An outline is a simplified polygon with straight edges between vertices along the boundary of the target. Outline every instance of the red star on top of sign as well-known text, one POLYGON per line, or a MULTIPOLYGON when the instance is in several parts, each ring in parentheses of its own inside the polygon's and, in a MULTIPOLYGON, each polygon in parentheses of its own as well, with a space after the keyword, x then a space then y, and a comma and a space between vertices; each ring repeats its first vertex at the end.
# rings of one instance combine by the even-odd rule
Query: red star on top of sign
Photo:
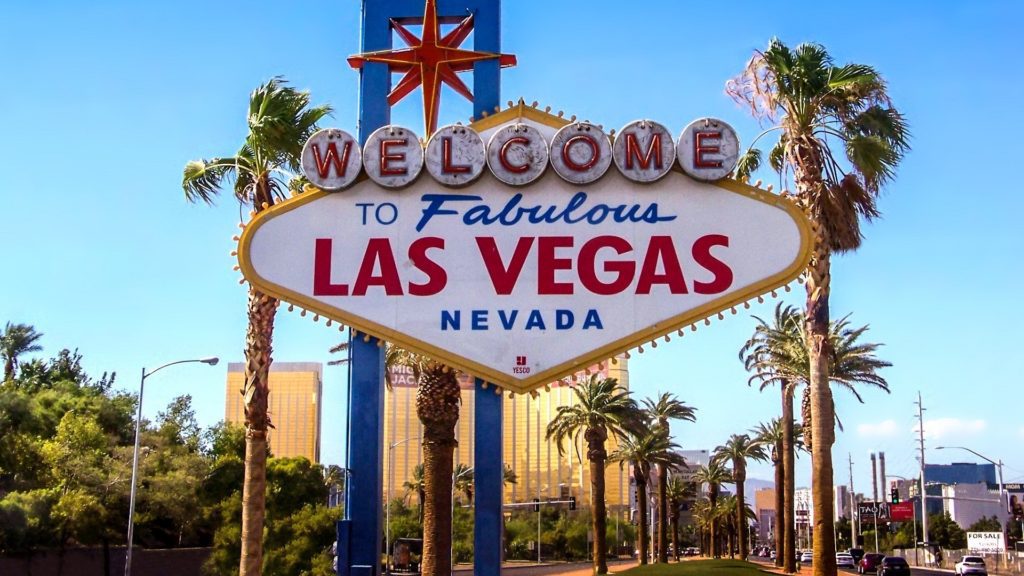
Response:
POLYGON ((392 73, 404 73, 403 77, 388 95, 388 103, 391 107, 422 84, 426 136, 428 138, 436 131, 441 83, 445 84, 469 100, 473 101, 473 94, 456 73, 472 70, 474 62, 498 59, 502 68, 516 65, 515 55, 473 51, 459 48, 473 30, 473 15, 468 16, 443 37, 440 33, 440 22, 437 15, 436 0, 427 0, 422 25, 422 35, 419 39, 403 25, 391 18, 391 25, 408 47, 404 48, 369 52, 349 57, 348 62, 353 68, 360 69, 367 62, 386 63, 392 73))

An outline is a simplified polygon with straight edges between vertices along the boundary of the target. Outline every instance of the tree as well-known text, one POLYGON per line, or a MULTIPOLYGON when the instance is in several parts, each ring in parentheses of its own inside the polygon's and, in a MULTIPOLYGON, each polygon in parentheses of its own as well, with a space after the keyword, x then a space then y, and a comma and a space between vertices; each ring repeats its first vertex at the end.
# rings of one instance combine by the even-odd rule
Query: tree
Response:
POLYGON ((834 439, 833 401, 829 382, 829 363, 832 352, 829 340, 830 255, 855 250, 862 242, 860 218, 869 220, 879 215, 876 199, 881 189, 895 175, 895 170, 909 146, 909 133, 904 118, 891 104, 884 79, 871 67, 858 64, 835 65, 823 45, 801 44, 793 50, 774 38, 764 52, 756 52, 740 76, 729 83, 726 89, 736 101, 748 106, 754 115, 777 123, 771 130, 780 130, 780 138, 769 156, 773 168, 785 175, 791 168, 796 190, 796 198, 813 222, 814 246, 806 283, 806 331, 810 362, 812 489, 815 522, 813 575, 826 576, 836 572, 833 532, 833 468, 831 450, 834 439), (832 150, 839 148, 843 150, 844 162, 832 150))
POLYGON ((967 532, 1002 532, 1002 526, 997 517, 995 515, 988 517, 984 516, 968 527, 967 532))
POLYGON ((736 487, 736 497, 737 501, 736 510, 737 515, 736 524, 738 535, 738 546, 741 559, 746 559, 748 553, 747 546, 747 533, 744 515, 746 508, 745 495, 746 465, 748 460, 765 461, 768 457, 763 445, 746 434, 733 434, 725 444, 717 447, 713 457, 725 461, 731 461, 733 468, 732 481, 736 487))
MULTIPOLYGON (((664 428, 667 436, 671 438, 670 421, 674 419, 696 422, 696 408, 688 406, 674 395, 669 393, 662 393, 656 401, 646 398, 643 402, 646 410, 651 418, 657 421, 658 425, 664 428)), ((658 465, 658 562, 667 563, 668 518, 667 501, 668 470, 666 466, 658 465)))
POLYGON ((715 513, 717 507, 721 484, 731 482, 732 475, 720 459, 712 458, 708 464, 699 467, 693 477, 693 481, 707 485, 707 494, 709 505, 709 510, 707 520, 711 555, 714 559, 721 554, 718 546, 716 530, 718 522, 715 513))
POLYGON ((422 464, 416 464, 413 469, 411 479, 404 482, 403 487, 409 492, 414 492, 417 494, 419 513, 419 520, 422 525, 423 519, 423 513, 426 497, 425 493, 424 472, 422 464))
POLYGON ((966 532, 955 522, 952 519, 948 513, 930 514, 928 520, 928 541, 944 549, 962 549, 967 547, 967 543, 966 532))
POLYGON ((473 500, 474 475, 473 470, 466 464, 460 463, 453 468, 454 488, 455 492, 461 492, 465 498, 465 503, 471 505, 473 500))
POLYGON ((748 381, 748 385, 759 383, 761 392, 773 383, 778 385, 781 396, 781 431, 779 463, 776 469, 777 525, 782 528, 777 548, 776 564, 788 573, 796 573, 795 490, 795 455, 794 412, 793 401, 795 388, 799 383, 793 372, 798 370, 806 353, 806 347, 801 332, 802 318, 794 307, 779 303, 776 307, 772 324, 754 315, 758 323, 752 336, 740 349, 740 358, 747 370, 754 373, 748 381))
POLYGON ((594 536, 593 565, 596 574, 607 574, 605 479, 605 464, 607 457, 605 444, 609 437, 624 438, 629 421, 635 414, 636 404, 629 396, 629 392, 618 384, 615 378, 601 378, 594 373, 587 381, 572 388, 577 401, 574 405, 558 407, 557 414, 547 427, 546 439, 556 441, 560 454, 564 454, 564 444, 567 439, 576 447, 581 434, 587 444, 587 457, 590 467, 592 499, 592 527, 594 536))
POLYGON ((4 382, 12 380, 18 367, 19 357, 25 354, 42 350, 42 346, 37 343, 44 334, 36 332, 33 326, 26 324, 14 324, 7 322, 4 331, 0 336, 0 358, 4 363, 4 382))
POLYGON ((775 562, 776 567, 783 567, 783 553, 785 549, 785 519, 787 515, 785 508, 785 479, 783 455, 783 447, 784 433, 781 419, 777 418, 767 423, 760 423, 756 428, 751 430, 759 444, 771 447, 770 457, 774 470, 776 516, 775 521, 775 540, 774 545, 777 552, 775 562))
POLYGON ((643 426, 630 427, 626 435, 619 442, 617 449, 610 454, 608 459, 613 462, 619 462, 620 467, 628 462, 632 468, 636 489, 638 513, 640 564, 647 564, 648 546, 647 491, 652 465, 668 467, 682 466, 682 458, 672 451, 680 448, 670 440, 667 430, 656 425, 650 428, 643 426))
POLYGON ((695 485, 691 482, 685 481, 681 476, 673 475, 669 481, 667 490, 667 494, 669 505, 669 522, 671 526, 672 534, 672 549, 675 560, 679 561, 679 552, 680 548, 679 539, 679 523, 680 513, 685 503, 693 498, 696 494, 696 490, 695 485))
MULTIPOLYGON (((226 180, 233 177, 233 195, 243 206, 251 206, 255 213, 268 208, 283 198, 288 187, 285 170, 298 173, 303 144, 316 129, 316 123, 332 111, 327 106, 309 107, 310 94, 290 88, 282 78, 274 78, 256 89, 250 94, 248 116, 248 134, 235 156, 191 161, 184 168, 182 184, 187 201, 211 204, 226 180)), ((262 563, 262 537, 265 508, 267 430, 271 423, 267 410, 274 321, 278 300, 250 286, 245 353, 245 383, 242 392, 244 398, 247 451, 243 493, 242 542, 240 574, 247 576, 260 574, 262 563)))

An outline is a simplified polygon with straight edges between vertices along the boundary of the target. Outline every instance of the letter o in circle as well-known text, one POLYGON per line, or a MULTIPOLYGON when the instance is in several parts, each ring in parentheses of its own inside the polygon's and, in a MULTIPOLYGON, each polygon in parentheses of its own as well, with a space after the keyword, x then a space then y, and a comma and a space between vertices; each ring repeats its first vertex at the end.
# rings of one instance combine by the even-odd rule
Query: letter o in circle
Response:
POLYGON ((600 127, 586 122, 578 122, 563 127, 553 136, 550 148, 550 163, 555 172, 566 181, 575 184, 585 184, 597 181, 608 169, 612 163, 611 145, 609 139, 600 127))

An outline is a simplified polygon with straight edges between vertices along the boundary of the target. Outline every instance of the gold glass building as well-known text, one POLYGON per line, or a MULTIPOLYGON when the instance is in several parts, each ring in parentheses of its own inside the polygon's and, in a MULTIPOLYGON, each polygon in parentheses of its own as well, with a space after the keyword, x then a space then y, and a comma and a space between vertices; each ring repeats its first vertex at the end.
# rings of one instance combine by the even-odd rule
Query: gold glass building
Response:
MULTIPOLYGON (((322 376, 322 364, 311 362, 273 362, 270 371, 269 417, 274 427, 267 432, 271 454, 276 457, 292 457, 303 456, 315 463, 320 462, 322 376)), ((244 425, 244 409, 241 391, 244 385, 244 363, 229 363, 226 388, 225 421, 244 425)))
MULTIPOLYGON (((503 401, 503 459, 516 475, 518 483, 505 485, 504 503, 526 502, 535 499, 563 499, 574 495, 581 506, 590 504, 590 473, 582 438, 578 446, 564 445, 564 453, 560 455, 556 444, 545 439, 547 425, 556 416, 558 406, 572 405, 577 402, 571 386, 588 377, 581 372, 575 377, 551 384, 549 390, 539 389, 535 397, 529 394, 511 396, 506 392, 503 401)), ((385 395, 385 430, 384 495, 387 500, 407 495, 404 482, 411 480, 415 466, 422 462, 420 443, 422 429, 415 411, 416 381, 410 370, 396 367, 392 372, 393 387, 385 395)), ((471 378, 461 377, 462 405, 456 432, 459 444, 455 452, 455 463, 473 467, 475 393, 471 378)), ((606 502, 609 507, 628 507, 630 499, 627 467, 621 469, 617 463, 610 463, 606 471, 606 502)), ((616 378, 620 384, 629 388, 628 361, 620 356, 614 363, 610 361, 590 368, 605 377, 616 378)), ((615 441, 609 440, 607 449, 610 454, 615 448, 615 441)))

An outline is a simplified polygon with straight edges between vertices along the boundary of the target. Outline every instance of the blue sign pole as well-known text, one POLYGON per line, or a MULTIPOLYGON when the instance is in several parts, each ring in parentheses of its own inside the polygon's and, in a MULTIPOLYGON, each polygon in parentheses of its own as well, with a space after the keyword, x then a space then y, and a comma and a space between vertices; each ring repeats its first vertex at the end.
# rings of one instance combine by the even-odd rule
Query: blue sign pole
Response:
MULTIPOLYGON (((350 341, 351 360, 349 383, 348 434, 349 475, 346 490, 346 519, 339 522, 337 532, 338 576, 376 576, 380 567, 382 534, 383 440, 383 407, 384 349, 375 338, 354 337, 350 341)), ((481 380, 475 382, 476 395, 474 469, 475 493, 475 575, 499 575, 502 546, 502 492, 503 468, 501 435, 493 432, 502 429, 502 402, 494 388, 483 389, 481 380)), ((362 0, 362 53, 392 48, 391 20, 423 18, 425 0, 362 0)), ((359 140, 362 144, 374 130, 390 123, 390 108, 386 99, 392 85, 387 65, 370 62, 361 69, 358 129, 359 140)), ((500 53, 500 0, 438 0, 437 9, 441 17, 463 17, 474 14, 474 50, 500 53)), ((500 66, 497 60, 477 62, 474 67, 474 116, 480 118, 486 110, 490 114, 500 102, 500 66)))

